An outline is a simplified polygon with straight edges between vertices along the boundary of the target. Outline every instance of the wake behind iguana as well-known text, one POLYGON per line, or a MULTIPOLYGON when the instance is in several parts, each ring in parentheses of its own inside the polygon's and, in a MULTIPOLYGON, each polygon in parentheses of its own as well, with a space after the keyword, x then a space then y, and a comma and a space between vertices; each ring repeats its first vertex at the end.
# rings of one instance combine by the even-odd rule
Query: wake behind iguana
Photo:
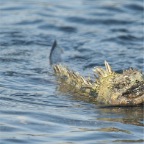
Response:
MULTIPOLYGON (((131 68, 131 69, 126 70, 121 73, 114 72, 111 67, 108 63, 109 62, 105 61, 105 69, 101 68, 102 67, 97 67, 93 69, 94 73, 94 75, 97 75, 94 80, 89 79, 91 78, 86 78, 82 76, 78 73, 73 71, 66 67, 61 64, 56 64, 53 59, 54 56, 53 56, 56 50, 57 45, 56 41, 55 41, 51 50, 50 56, 50 60, 59 84, 59 88, 62 92, 69 93, 78 97, 81 97, 81 99, 86 97, 90 99, 92 99, 97 103, 105 105, 118 106, 135 106, 139 105, 144 104, 144 78, 143 73, 139 71, 131 68)), ((58 58, 58 62, 60 60, 59 56, 58 58)))

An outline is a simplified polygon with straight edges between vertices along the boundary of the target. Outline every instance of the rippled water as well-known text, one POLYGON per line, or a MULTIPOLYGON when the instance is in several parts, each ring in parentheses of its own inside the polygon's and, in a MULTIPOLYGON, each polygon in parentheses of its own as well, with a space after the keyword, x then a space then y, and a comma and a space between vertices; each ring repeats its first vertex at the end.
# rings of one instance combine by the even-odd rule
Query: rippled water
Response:
POLYGON ((64 54, 63 61, 71 68, 78 71, 84 75, 92 75, 92 68, 95 66, 104 66, 103 62, 106 60, 110 63, 115 71, 119 71, 131 67, 144 71, 143 66, 143 56, 144 52, 143 45, 143 12, 144 7, 143 0, 121 0, 117 1, 109 0, 79 0, 75 1, 59 0, 60 1, 52 0, 4 0, 0 0, 0 144, 30 143, 35 144, 69 144, 88 144, 127 143, 144 143, 144 132, 143 107, 132 108, 128 107, 122 108, 100 108, 94 104, 74 99, 72 96, 68 96, 60 93, 55 89, 57 85, 52 73, 52 70, 49 64, 49 54, 52 43, 55 39, 59 42, 59 46, 63 48, 64 54))

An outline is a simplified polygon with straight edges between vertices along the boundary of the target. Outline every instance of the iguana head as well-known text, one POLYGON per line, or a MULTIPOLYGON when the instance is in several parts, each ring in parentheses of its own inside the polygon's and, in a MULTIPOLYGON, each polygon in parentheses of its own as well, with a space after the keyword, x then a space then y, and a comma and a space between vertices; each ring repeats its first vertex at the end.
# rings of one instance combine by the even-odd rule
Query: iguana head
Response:
POLYGON ((137 71, 138 70, 131 69, 123 71, 123 73, 119 74, 120 73, 113 72, 109 64, 105 61, 105 64, 106 70, 105 70, 101 68, 95 68, 94 70, 98 76, 97 85, 98 85, 97 89, 98 93, 98 97, 97 100, 105 104, 112 105, 134 105, 143 104, 144 102, 144 77, 141 72, 137 71))

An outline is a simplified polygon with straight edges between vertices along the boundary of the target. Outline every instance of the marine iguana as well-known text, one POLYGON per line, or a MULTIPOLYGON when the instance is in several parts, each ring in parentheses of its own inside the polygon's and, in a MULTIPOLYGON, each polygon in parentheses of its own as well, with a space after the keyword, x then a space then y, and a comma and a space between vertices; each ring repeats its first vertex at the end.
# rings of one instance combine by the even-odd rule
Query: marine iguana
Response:
POLYGON ((71 70, 67 67, 62 65, 63 64, 57 63, 55 63, 61 60, 60 55, 55 61, 54 57, 54 53, 57 53, 57 49, 56 51, 57 44, 56 40, 53 44, 50 54, 50 62, 52 66, 58 82, 60 91, 71 94, 78 97, 81 97, 81 99, 86 98, 91 99, 95 102, 99 104, 111 106, 132 106, 143 105, 144 103, 144 75, 139 71, 135 69, 130 68, 130 69, 123 71, 123 73, 118 73, 113 71, 111 67, 107 61, 103 62, 105 63, 105 69, 104 69, 100 67, 96 67, 93 69, 94 73, 98 77, 95 77, 95 80, 91 80, 90 78, 86 78, 82 76, 77 72, 75 72, 71 70))

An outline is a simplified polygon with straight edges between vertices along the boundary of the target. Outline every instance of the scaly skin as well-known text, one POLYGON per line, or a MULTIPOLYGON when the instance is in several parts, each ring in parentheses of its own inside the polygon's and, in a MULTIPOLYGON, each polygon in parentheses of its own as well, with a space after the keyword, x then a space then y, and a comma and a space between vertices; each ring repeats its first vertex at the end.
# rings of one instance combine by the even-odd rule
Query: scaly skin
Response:
POLYGON ((86 97, 98 103, 106 105, 119 106, 134 106, 142 104, 144 104, 144 78, 142 74, 142 73, 137 70, 130 69, 125 71, 121 74, 112 71, 112 70, 109 64, 105 61, 105 65, 106 69, 105 70, 101 68, 94 68, 94 72, 99 77, 96 77, 95 81, 85 78, 78 73, 72 71, 65 67, 60 64, 54 65, 53 66, 54 71, 58 79, 60 91, 70 93, 70 94, 84 98, 86 97))

